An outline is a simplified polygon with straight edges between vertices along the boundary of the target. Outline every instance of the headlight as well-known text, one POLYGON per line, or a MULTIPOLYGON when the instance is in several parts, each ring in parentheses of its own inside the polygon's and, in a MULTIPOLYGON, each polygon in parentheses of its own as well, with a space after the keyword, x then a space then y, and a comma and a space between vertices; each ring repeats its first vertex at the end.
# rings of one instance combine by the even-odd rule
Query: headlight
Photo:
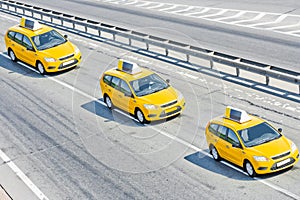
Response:
POLYGON ((297 150, 297 146, 292 142, 291 147, 291 152, 293 153, 297 150))
POLYGON ((178 101, 180 101, 184 98, 182 94, 182 93, 177 90, 177 92, 178 98, 177 96, 178 101))
POLYGON ((268 159, 266 157, 262 156, 253 156, 253 158, 257 161, 268 161, 268 159))
POLYGON ((56 61, 55 58, 49 57, 44 57, 44 60, 47 62, 55 62, 56 61))
POLYGON ((159 108, 155 105, 151 104, 144 104, 144 106, 147 110, 151 110, 159 108))
POLYGON ((78 47, 76 45, 75 50, 75 54, 81 53, 80 52, 80 51, 78 47))

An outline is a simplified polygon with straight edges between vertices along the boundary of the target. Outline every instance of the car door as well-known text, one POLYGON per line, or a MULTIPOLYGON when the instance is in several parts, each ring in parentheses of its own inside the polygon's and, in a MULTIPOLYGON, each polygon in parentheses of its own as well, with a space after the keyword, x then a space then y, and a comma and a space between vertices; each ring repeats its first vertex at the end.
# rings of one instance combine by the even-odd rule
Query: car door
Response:
POLYGON ((110 97, 112 101, 113 105, 119 108, 121 108, 121 101, 120 96, 121 98, 122 94, 120 90, 120 83, 121 79, 117 77, 113 76, 111 80, 110 85, 111 88, 108 89, 108 94, 110 97))
POLYGON ((236 134, 232 129, 228 128, 226 141, 224 141, 225 147, 226 148, 225 155, 226 159, 233 163, 234 163, 241 166, 241 165, 243 158, 243 150, 240 142, 236 134))
POLYGON ((227 150, 228 152, 227 144, 228 142, 226 140, 228 128, 222 125, 219 125, 218 132, 217 130, 219 137, 216 143, 216 147, 221 157, 226 158, 227 158, 228 153, 227 150))
POLYGON ((126 81, 121 79, 120 82, 120 86, 119 88, 121 93, 119 94, 118 94, 120 106, 120 108, 128 112, 131 112, 131 114, 134 107, 134 103, 135 101, 130 88, 126 81))
POLYGON ((24 35, 22 41, 21 54, 22 52, 24 62, 28 63, 29 64, 34 66, 35 64, 36 56, 37 56, 32 44, 28 37, 24 35))
POLYGON ((12 44, 11 42, 11 47, 15 54, 17 58, 23 61, 24 61, 24 53, 22 52, 23 48, 22 43, 23 38, 23 34, 16 32, 15 36, 14 37, 12 44))

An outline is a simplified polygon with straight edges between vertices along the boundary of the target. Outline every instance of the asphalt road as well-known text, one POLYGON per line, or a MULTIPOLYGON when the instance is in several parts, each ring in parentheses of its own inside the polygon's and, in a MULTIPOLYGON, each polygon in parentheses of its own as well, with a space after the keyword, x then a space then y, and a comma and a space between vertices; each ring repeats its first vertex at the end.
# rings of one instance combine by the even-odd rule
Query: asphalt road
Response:
POLYGON ((172 1, 168 0, 156 2, 155 1, 133 0, 77 0, 73 1, 63 0, 46 1, 22 0, 24 2, 35 5, 69 13, 78 16, 83 16, 87 18, 128 28, 194 44, 198 44, 202 47, 213 50, 280 67, 300 72, 298 56, 300 52, 299 47, 299 18, 300 14, 299 7, 299 3, 291 0, 283 3, 280 1, 231 1, 208 0, 192 1, 172 1), (279 20, 275 23, 265 25, 251 26, 256 24, 273 22, 279 20), (271 29, 278 27, 289 26, 283 29, 271 29), (219 19, 231 16, 237 17, 226 19, 219 19), (247 11, 241 15, 238 14, 243 11, 247 11), (203 9, 208 9, 205 13, 203 9), (193 15, 189 14, 197 13, 193 15))
MULTIPOLYGON (((67 33, 69 37, 82 51, 83 61, 79 67, 64 73, 42 76, 19 63, 13 63, 7 58, 3 40, 0 40, 0 75, 1 79, 0 112, 0 148, 48 199, 242 199, 300 199, 299 182, 299 163, 292 170, 253 179, 223 163, 217 163, 208 155, 204 134, 206 124, 212 117, 223 114, 227 105, 232 105, 258 115, 273 123, 277 127, 282 127, 285 134, 300 148, 299 130, 300 108, 298 103, 225 81, 216 77, 190 71, 171 64, 129 52, 122 49, 67 33), (169 121, 142 126, 127 116, 115 110, 111 112, 102 103, 98 80, 104 70, 114 67, 118 58, 129 59, 158 72, 162 76, 171 80, 171 84, 183 93, 186 99, 187 107, 182 115, 169 121)), ((0 183, 14 199, 21 199, 20 194, 30 195, 26 186, 15 187, 14 176, 6 172, 8 163, 2 162, 0 166, 0 183)), ((2 39, 7 28, 17 23, 15 18, 2 14, 0 35, 2 39)), ((32 193, 32 199, 37 197, 32 193)))

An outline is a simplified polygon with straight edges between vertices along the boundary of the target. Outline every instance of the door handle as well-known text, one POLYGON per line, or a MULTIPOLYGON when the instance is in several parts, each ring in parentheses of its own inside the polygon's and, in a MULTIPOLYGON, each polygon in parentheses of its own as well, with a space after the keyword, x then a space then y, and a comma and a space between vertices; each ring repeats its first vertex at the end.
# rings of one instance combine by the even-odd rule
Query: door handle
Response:
POLYGON ((226 147, 227 148, 229 149, 230 148, 227 144, 226 147))
POLYGON ((111 89, 108 89, 109 92, 111 92, 111 89))
POLYGON ((15 46, 13 43, 12 46, 15 46))

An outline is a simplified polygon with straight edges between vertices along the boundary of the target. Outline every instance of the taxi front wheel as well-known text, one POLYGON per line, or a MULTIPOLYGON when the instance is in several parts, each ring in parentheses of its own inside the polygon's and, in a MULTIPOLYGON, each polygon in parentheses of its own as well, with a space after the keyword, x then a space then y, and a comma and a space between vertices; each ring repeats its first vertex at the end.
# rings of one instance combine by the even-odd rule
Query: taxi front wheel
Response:
POLYGON ((42 63, 40 62, 37 63, 37 68, 40 73, 40 74, 44 75, 46 73, 45 70, 45 69, 42 63))
POLYGON ((135 112, 135 116, 138 121, 143 124, 148 122, 145 118, 143 113, 138 107, 135 112))
POLYGON ((220 159, 220 158, 219 154, 217 150, 213 145, 211 149, 211 154, 214 160, 219 161, 220 159))
POLYGON ((111 109, 112 109, 113 105, 111 100, 109 96, 108 95, 104 95, 104 101, 108 108, 111 109))
POLYGON ((247 173, 250 177, 252 177, 256 176, 256 173, 252 165, 249 161, 245 161, 244 168, 247 173))
POLYGON ((9 56, 13 62, 16 62, 17 60, 17 58, 14 52, 13 53, 13 49, 12 51, 10 48, 8 52, 9 56))

